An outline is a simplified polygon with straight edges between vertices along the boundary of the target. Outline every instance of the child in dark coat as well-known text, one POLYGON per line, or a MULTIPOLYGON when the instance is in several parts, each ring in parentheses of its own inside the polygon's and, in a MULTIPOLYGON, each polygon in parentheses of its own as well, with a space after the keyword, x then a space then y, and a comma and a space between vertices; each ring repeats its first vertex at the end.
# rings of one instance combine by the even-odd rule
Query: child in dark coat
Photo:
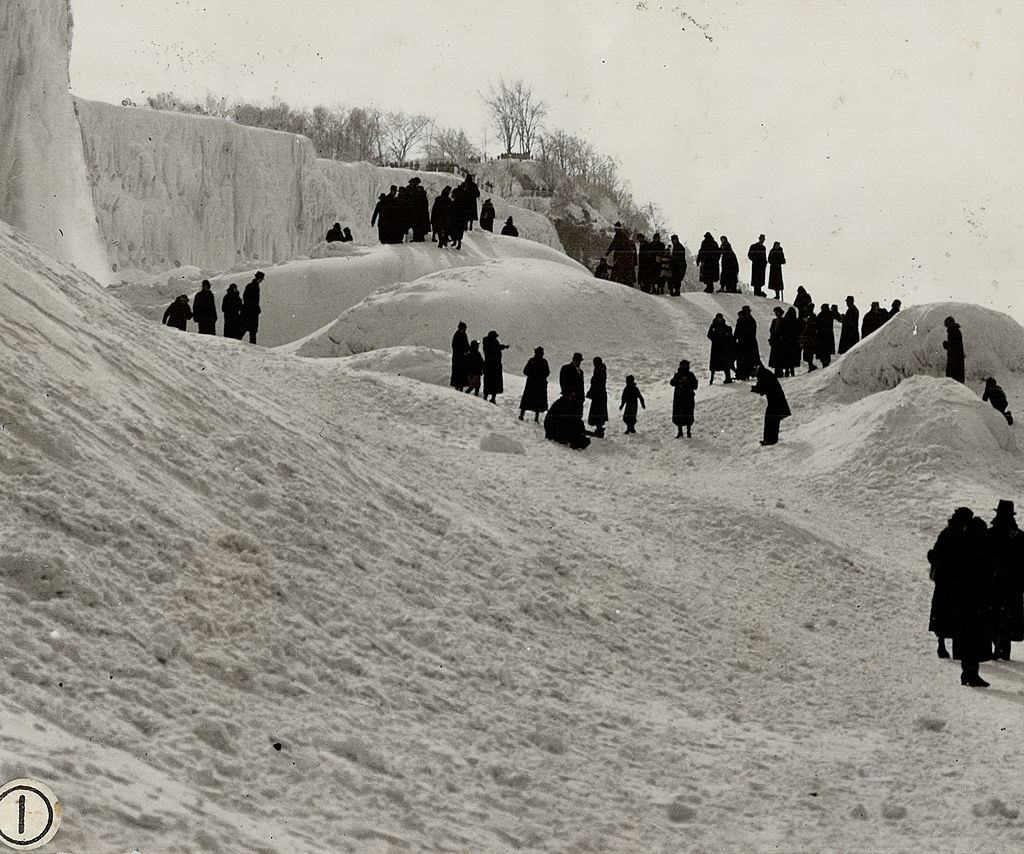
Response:
POLYGON ((626 378, 626 385, 622 393, 619 411, 623 411, 623 420, 626 425, 625 434, 636 433, 635 427, 638 413, 638 405, 646 410, 645 402, 640 389, 636 386, 634 376, 629 374, 626 378))

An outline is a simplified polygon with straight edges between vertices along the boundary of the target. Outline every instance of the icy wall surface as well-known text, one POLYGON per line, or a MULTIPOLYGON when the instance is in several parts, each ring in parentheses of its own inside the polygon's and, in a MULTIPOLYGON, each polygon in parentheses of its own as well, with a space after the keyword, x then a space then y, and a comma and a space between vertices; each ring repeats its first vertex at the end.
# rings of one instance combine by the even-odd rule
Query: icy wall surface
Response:
MULTIPOLYGON (((109 255, 117 270, 163 270, 180 264, 222 269, 240 264, 271 263, 310 254, 335 220, 350 227, 358 239, 375 240, 377 235, 369 223, 378 195, 392 184, 404 185, 414 173, 407 170, 379 168, 366 163, 342 163, 318 158, 311 142, 306 137, 237 125, 229 121, 77 100, 85 145, 85 157, 97 215, 109 255)), ((510 206, 493 196, 499 223, 513 215, 523 237, 562 249, 554 228, 543 215, 510 206)), ((446 185, 460 180, 440 173, 417 173, 421 178, 431 199, 446 185)))
POLYGON ((24 232, 34 243, 58 259, 68 262, 102 282, 110 279, 110 268, 98 230, 82 152, 82 137, 69 91, 69 56, 73 23, 68 0, 8 0, 0 5, 0 218, 24 232))

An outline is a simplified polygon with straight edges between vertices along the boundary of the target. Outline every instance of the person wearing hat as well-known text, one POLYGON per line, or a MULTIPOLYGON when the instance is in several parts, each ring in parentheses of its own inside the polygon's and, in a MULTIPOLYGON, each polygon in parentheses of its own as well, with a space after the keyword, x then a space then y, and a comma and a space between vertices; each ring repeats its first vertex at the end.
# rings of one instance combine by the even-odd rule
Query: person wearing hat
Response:
POLYGON ((791 411, 777 376, 762 363, 757 368, 756 383, 750 390, 766 398, 766 408, 764 419, 763 438, 760 443, 763 446, 775 445, 778 441, 780 424, 783 419, 791 415, 791 411))
POLYGON ((747 256, 751 263, 751 285, 755 296, 765 297, 764 289, 765 281, 765 271, 768 265, 767 256, 767 250, 765 246, 765 235, 761 233, 757 242, 749 247, 747 256))
POLYGON ((934 584, 928 626, 928 630, 937 636, 937 654, 939 658, 949 658, 950 654, 946 646, 945 638, 952 638, 956 630, 955 619, 956 609, 954 581, 958 564, 963 554, 962 543, 965 536, 967 525, 973 517, 973 511, 966 507, 957 507, 927 555, 930 567, 929 575, 934 584))
POLYGON ((751 310, 750 306, 743 306, 737 316, 734 332, 735 352, 735 378, 740 381, 748 381, 756 370, 756 365, 760 362, 759 347, 757 340, 757 324, 751 310))
POLYGON ((859 331, 859 323, 860 313, 852 295, 847 295, 846 300, 846 308, 844 313, 839 314, 837 310, 834 314, 835 320, 841 321, 841 332, 837 352, 841 355, 845 353, 860 340, 859 331))
POLYGON ((610 268, 605 257, 602 257, 599 261, 594 272, 594 277, 603 280, 608 280, 610 277, 610 268))
POLYGON ((571 392, 574 401, 579 408, 580 417, 582 417, 584 398, 585 378, 581 367, 583 356, 580 352, 575 352, 572 357, 571 361, 560 368, 559 378, 560 394, 567 397, 571 392))
POLYGON ((828 367, 835 352, 836 346, 834 327, 834 314, 838 310, 826 303, 824 303, 818 315, 815 327, 816 334, 815 345, 815 354, 820 361, 822 367, 828 367))
POLYGON ((495 209, 491 199, 487 198, 483 203, 481 207, 479 221, 481 228, 489 232, 493 232, 493 226, 496 215, 495 209))
POLYGON ((243 306, 242 315, 244 329, 249 335, 249 343, 257 344, 257 337, 261 308, 260 304, 261 294, 261 283, 266 275, 261 271, 257 271, 252 281, 246 285, 242 295, 243 306))
POLYGON ((625 229, 620 222, 615 222, 614 227, 614 236, 605 254, 612 259, 611 272, 611 280, 631 287, 635 287, 635 271, 637 264, 636 248, 625 229))
POLYGON ((719 279, 719 267, 721 250, 710 232, 706 232, 695 260, 699 270, 699 281, 705 285, 704 292, 713 293, 715 284, 719 279))
POLYGON ((1016 523, 1014 502, 1002 498, 998 503, 989 531, 989 541, 993 558, 992 627, 995 660, 1011 660, 1011 643, 1024 641, 1024 536, 1016 523))
POLYGON ((944 325, 947 331, 947 339, 943 343, 943 347, 947 352, 946 376, 961 383, 965 383, 965 355, 963 339, 961 329, 954 317, 950 316, 944 319, 944 325))
POLYGON ((533 411, 535 415, 535 423, 539 421, 539 413, 548 411, 547 392, 547 385, 550 372, 548 363, 544 357, 544 351, 543 347, 538 346, 524 368, 526 382, 523 394, 521 398, 519 420, 524 420, 525 411, 533 411))
POLYGON ((509 216, 506 221, 506 222, 501 231, 501 235, 511 237, 519 237, 519 232, 513 222, 513 217, 509 216))
POLYGON ((986 384, 981 400, 990 402, 993 407, 1003 415, 1009 425, 1013 425, 1013 419, 1012 414, 1008 409, 1008 401, 1005 393, 999 385, 994 377, 987 377, 986 384))
POLYGON ((194 295, 192 309, 193 317, 198 326, 199 334, 216 335, 216 323, 218 318, 214 295, 211 289, 211 283, 207 280, 202 280, 201 290, 194 295))
POLYGON ((407 195, 410 219, 410 224, 413 234, 413 242, 425 242, 425 235, 431 230, 430 211, 429 203, 426 191, 421 184, 421 180, 417 175, 409 179, 409 187, 407 195))
POLYGON ((242 299, 236 283, 231 283, 228 288, 222 300, 221 309, 223 320, 223 337, 239 340, 244 336, 244 325, 242 319, 242 299))
POLYGON ((480 346, 478 340, 474 340, 469 343, 469 348, 465 358, 466 382, 465 394, 473 393, 475 397, 480 395, 481 379, 485 366, 484 359, 480 351, 480 346))
POLYGON ((467 378, 466 359, 470 349, 470 344, 466 330, 467 326, 465 322, 460 321, 457 326, 457 330, 453 335, 451 343, 452 354, 451 359, 451 369, 450 386, 460 391, 464 389, 468 382, 467 378))
POLYGON ((192 318, 193 314, 188 302, 188 298, 186 294, 181 294, 168 306, 164 313, 161 324, 187 332, 187 321, 192 318))
POLYGON ((768 289, 775 291, 775 299, 781 300, 784 289, 784 283, 782 270, 782 266, 786 264, 786 260, 784 252, 780 242, 776 241, 768 254, 769 275, 768 282, 768 289))
POLYGON ((619 410, 623 412, 623 421, 626 426, 624 434, 635 434, 639 407, 646 409, 645 401, 641 391, 635 382, 635 376, 627 375, 625 379, 625 386, 622 392, 619 410))
POLYGON ((586 396, 591 402, 586 422, 595 429, 593 435, 597 438, 603 438, 605 434, 605 425, 609 420, 607 404, 607 369, 600 357, 593 357, 593 371, 586 396))
POLYGON ((482 341, 482 348, 484 361, 483 384, 483 397, 496 405, 496 395, 503 392, 502 351, 508 349, 509 345, 503 344, 499 341, 497 332, 492 329, 482 341))
POLYGON ((679 240, 678 235, 671 235, 670 242, 671 255, 670 260, 670 273, 668 287, 670 296, 680 296, 682 284, 687 270, 687 264, 685 248, 679 240))
POLYGON ((695 404, 695 393, 698 387, 698 380, 690 369, 690 362, 684 359, 680 361, 677 371, 670 381, 670 385, 674 387, 672 417, 673 422, 677 427, 677 438, 682 437, 684 426, 686 431, 686 438, 692 438, 691 429, 694 422, 695 404))
POLYGON ((961 660, 961 684, 970 687, 989 687, 989 683, 979 675, 979 663, 992 659, 992 602, 993 564, 988 527, 982 518, 975 516, 967 522, 960 553, 954 564, 953 587, 952 593, 954 604, 953 637, 952 656, 961 660))

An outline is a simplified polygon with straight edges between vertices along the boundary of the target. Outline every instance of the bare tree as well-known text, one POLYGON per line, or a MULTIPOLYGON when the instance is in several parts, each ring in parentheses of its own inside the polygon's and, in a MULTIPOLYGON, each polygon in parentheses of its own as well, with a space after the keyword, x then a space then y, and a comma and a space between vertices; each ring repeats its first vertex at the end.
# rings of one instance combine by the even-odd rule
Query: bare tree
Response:
POLYGON ((462 129, 448 128, 435 128, 425 146, 425 151, 428 159, 453 163, 461 165, 473 161, 479 157, 479 152, 462 129))
POLYGON ((432 118, 421 114, 409 114, 400 111, 386 113, 383 117, 380 126, 382 141, 388 152, 395 161, 399 163, 405 162, 412 151, 422 140, 432 123, 432 118))
POLYGON ((504 144, 506 154, 512 154, 514 146, 518 145, 520 154, 529 155, 540 129, 542 120, 547 115, 547 106, 543 101, 535 97, 532 87, 518 79, 508 82, 500 76, 497 83, 490 84, 487 94, 481 96, 491 115, 493 124, 504 144))
POLYGON ((496 83, 490 83, 487 94, 480 95, 491 114, 493 125, 505 149, 505 154, 511 154, 516 138, 516 110, 513 92, 502 77, 496 83))

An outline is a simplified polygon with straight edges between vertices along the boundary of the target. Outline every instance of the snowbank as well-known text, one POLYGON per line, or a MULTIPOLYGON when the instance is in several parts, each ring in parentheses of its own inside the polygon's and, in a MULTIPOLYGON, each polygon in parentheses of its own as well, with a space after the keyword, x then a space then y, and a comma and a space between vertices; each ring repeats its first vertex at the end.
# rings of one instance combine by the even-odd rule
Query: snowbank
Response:
POLYGON ((82 152, 82 137, 69 92, 69 54, 71 42, 71 16, 69 0, 21 0, 0 6, 0 219, 19 229, 55 257, 73 264, 102 283, 110 279, 108 260, 98 230, 82 152))
POLYGON ((977 305, 952 302, 914 306, 905 309, 883 327, 858 344, 840 359, 833 369, 824 372, 816 379, 816 387, 838 395, 843 399, 853 399, 895 386, 903 380, 914 375, 945 377, 946 353, 942 346, 947 337, 943 319, 953 315, 961 327, 966 355, 966 378, 969 383, 977 384, 989 376, 1004 378, 1007 374, 1024 372, 1024 328, 1009 316, 977 305))
POLYGON ((680 321, 666 300, 657 300, 631 289, 596 279, 584 271, 551 261, 522 259, 493 262, 479 266, 437 272, 400 286, 380 290, 353 306, 327 327, 284 349, 305 356, 330 357, 402 345, 415 345, 448 351, 457 321, 466 321, 471 338, 482 339, 489 330, 497 330, 502 341, 512 346, 505 359, 516 372, 537 346, 545 346, 549 361, 567 360, 575 349, 585 353, 588 360, 595 354, 621 352, 624 346, 640 349, 649 341, 671 352, 680 342, 680 321))
MULTIPOLYGON (((218 269, 233 267, 240 263, 269 264, 311 254, 335 220, 349 226, 358 241, 377 242, 369 221, 378 196, 392 184, 405 184, 414 173, 420 176, 431 200, 446 185, 458 181, 453 175, 381 168, 365 163, 342 163, 318 158, 311 142, 306 137, 238 125, 221 119, 118 106, 80 99, 76 103, 81 122, 87 168, 97 215, 111 261, 122 277, 189 264, 218 269)), ((499 221, 513 215, 523 238, 561 249, 554 227, 543 216, 514 207, 493 196, 499 221)))

